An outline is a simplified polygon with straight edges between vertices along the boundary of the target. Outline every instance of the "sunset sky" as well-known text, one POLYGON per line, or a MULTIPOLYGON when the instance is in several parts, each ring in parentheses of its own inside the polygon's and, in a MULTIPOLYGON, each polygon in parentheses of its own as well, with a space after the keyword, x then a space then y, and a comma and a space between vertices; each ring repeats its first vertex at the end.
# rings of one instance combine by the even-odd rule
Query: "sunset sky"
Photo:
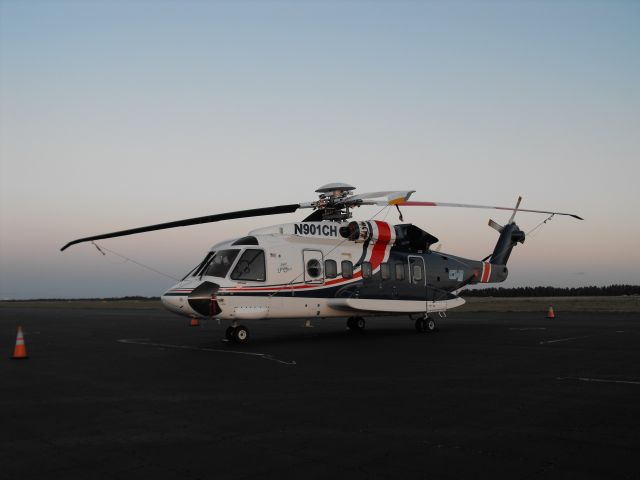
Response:
MULTIPOLYGON (((150 1, 26 2, 0 0, 0 298, 85 297, 159 294, 176 282, 112 255, 102 256, 90 243, 59 252, 61 246, 74 238, 207 214, 314 200, 316 187, 335 180, 353 184, 361 191, 416 189, 413 199, 512 206, 521 194, 524 208, 552 209, 580 214, 586 221, 556 217, 515 250, 509 263, 511 275, 503 286, 545 285, 571 286, 640 283, 640 2, 258 2, 150 1)), ((257 227, 303 219, 307 211, 294 214, 174 229, 99 242, 106 247, 178 278, 185 274, 213 244, 257 227)), ((441 208, 404 209, 405 218, 440 238, 444 252, 480 259, 491 252, 498 236, 486 220, 507 221, 509 213, 441 208)), ((536 214, 518 214, 516 220, 525 232, 546 218, 536 214)), ((377 209, 361 208, 357 217, 368 219, 377 209)), ((389 211, 386 220, 398 223, 397 212, 389 211)))

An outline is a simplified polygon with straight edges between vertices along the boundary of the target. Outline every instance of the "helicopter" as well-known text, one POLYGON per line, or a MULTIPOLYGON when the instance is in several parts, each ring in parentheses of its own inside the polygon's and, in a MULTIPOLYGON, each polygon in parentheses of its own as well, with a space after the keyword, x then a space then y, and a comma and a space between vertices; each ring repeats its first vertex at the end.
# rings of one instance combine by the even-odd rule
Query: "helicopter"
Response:
POLYGON ((365 317, 406 314, 414 321, 417 332, 436 332, 437 324, 434 316, 466 303, 456 292, 466 285, 504 282, 508 276, 507 262, 515 245, 524 243, 526 235, 514 221, 517 212, 529 212, 553 215, 564 215, 583 220, 576 214, 540 210, 520 209, 521 196, 513 208, 493 206, 408 200, 415 191, 382 191, 355 195, 355 187, 345 183, 331 183, 317 188, 319 199, 314 201, 216 214, 125 230, 73 240, 62 247, 61 252, 75 244, 171 228, 243 218, 292 213, 300 209, 313 209, 312 213, 301 221, 276 225, 251 231, 244 237, 227 240, 213 245, 201 262, 161 296, 162 304, 171 312, 193 318, 214 318, 231 322, 225 332, 226 340, 245 344, 249 339, 249 329, 240 323, 254 320, 347 317, 347 328, 355 332, 365 330, 365 317), (500 233, 493 252, 480 261, 439 252, 431 248, 439 239, 411 223, 392 224, 378 220, 353 220, 353 210, 365 205, 397 208, 402 223, 401 206, 473 208, 512 211, 505 226, 489 219, 489 225, 500 233))

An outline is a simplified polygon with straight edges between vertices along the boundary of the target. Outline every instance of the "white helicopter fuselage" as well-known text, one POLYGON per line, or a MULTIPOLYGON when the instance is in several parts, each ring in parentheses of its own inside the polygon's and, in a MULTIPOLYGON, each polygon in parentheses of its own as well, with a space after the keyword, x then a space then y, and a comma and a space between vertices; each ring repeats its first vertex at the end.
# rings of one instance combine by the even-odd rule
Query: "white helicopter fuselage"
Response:
POLYGON ((440 312, 464 304, 464 299, 450 295, 444 299, 427 299, 426 295, 410 296, 398 295, 395 274, 421 292, 426 289, 429 274, 421 252, 397 257, 393 263, 389 263, 395 239, 395 228, 386 222, 374 221, 366 222, 370 231, 368 241, 350 241, 340 236, 339 229, 349 223, 329 222, 323 221, 282 224, 252 231, 249 236, 216 244, 211 250, 216 256, 218 251, 233 258, 221 277, 207 275, 207 264, 203 265, 162 295, 162 303, 172 312, 191 317, 212 317, 233 321, 278 318, 317 318, 378 315, 383 314, 440 312), (379 292, 374 295, 362 295, 358 286, 379 276, 381 269, 385 269, 386 278, 380 278, 379 292), (209 301, 217 304, 214 311, 207 306, 207 298, 194 301, 194 293, 204 284, 217 286, 209 301), (244 268, 243 258, 257 258, 254 263, 264 262, 264 267, 244 268))

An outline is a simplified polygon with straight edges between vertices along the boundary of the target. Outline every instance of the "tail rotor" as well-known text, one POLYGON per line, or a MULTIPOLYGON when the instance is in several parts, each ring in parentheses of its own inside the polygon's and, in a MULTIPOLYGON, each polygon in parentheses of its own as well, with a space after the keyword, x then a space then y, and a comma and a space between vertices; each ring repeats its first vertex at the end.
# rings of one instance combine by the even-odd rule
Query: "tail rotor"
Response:
POLYGON ((518 243, 524 243, 526 235, 518 226, 514 221, 515 216, 523 199, 519 196, 512 213, 506 225, 502 226, 490 218, 488 225, 498 231, 500 235, 493 252, 488 258, 490 263, 504 265, 506 264, 513 248, 518 243))

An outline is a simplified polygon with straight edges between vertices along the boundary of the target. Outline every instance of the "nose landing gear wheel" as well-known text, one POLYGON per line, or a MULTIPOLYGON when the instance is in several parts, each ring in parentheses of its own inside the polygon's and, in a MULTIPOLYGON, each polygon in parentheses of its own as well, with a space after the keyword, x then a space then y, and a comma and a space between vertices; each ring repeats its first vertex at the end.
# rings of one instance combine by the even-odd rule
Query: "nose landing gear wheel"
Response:
POLYGON ((239 325, 241 326, 237 326, 234 330, 233 336, 233 340, 237 343, 246 343, 249 339, 249 331, 246 326, 239 325))
POLYGON ((349 317, 347 321, 347 326, 350 330, 355 331, 362 331, 365 329, 366 323, 363 317, 349 317))
POLYGON ((416 330, 421 333, 425 332, 430 333, 437 331, 437 325, 434 319, 430 317, 421 317, 416 320, 415 325, 416 330))
POLYGON ((246 343, 249 338, 249 332, 247 327, 240 325, 236 326, 229 326, 225 332, 225 336, 226 340, 231 342, 238 343, 246 343))

